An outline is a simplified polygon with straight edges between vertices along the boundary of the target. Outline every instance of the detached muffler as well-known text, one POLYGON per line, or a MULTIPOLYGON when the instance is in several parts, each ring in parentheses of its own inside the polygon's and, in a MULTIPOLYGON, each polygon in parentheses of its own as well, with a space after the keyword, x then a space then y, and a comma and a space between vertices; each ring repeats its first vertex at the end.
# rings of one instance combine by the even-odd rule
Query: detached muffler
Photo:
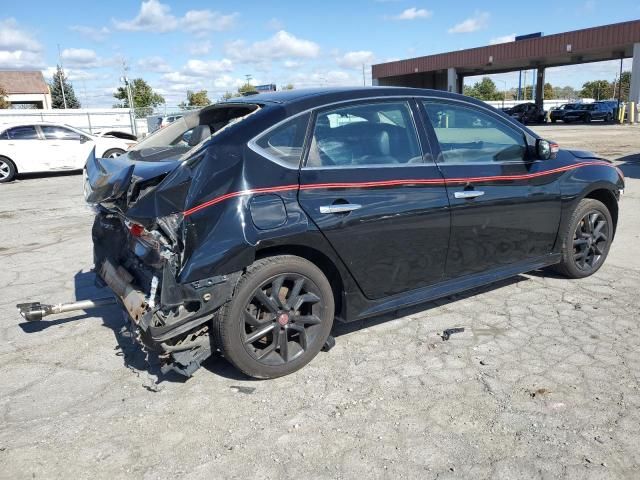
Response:
POLYGON ((113 297, 109 297, 92 300, 84 300, 80 301, 53 305, 43 304, 36 302, 17 304, 16 306, 19 310, 21 316, 28 321, 40 321, 45 317, 50 315, 90 309, 115 304, 117 300, 113 297))

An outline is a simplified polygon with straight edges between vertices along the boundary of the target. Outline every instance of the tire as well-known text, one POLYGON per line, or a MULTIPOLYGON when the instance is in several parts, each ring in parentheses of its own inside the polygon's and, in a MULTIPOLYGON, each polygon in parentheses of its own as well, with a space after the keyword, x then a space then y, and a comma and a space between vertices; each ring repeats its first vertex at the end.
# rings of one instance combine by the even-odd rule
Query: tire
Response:
POLYGON ((11 182, 15 177, 17 173, 17 170, 14 163, 10 159, 6 157, 0 156, 0 183, 4 183, 11 182))
POLYGON ((613 221, 609 211, 603 203, 594 199, 581 199, 562 235, 562 261, 553 267, 558 273, 574 279, 587 277, 595 273, 605 261, 609 251, 614 231, 613 221), (601 226, 601 222, 606 223, 601 226))
POLYGON ((114 158, 121 155, 125 153, 125 150, 117 148, 113 148, 106 151, 101 158, 114 158))
POLYGON ((592 119, 591 115, 586 115, 583 119, 584 123, 590 123, 592 119))
POLYGON ((295 372, 311 361, 323 347, 330 333, 334 317, 334 299, 331 285, 320 269, 304 258, 288 255, 265 258, 254 262, 240 278, 231 301, 222 306, 213 319, 213 329, 214 339, 223 356, 237 368, 248 376, 261 379, 275 378, 295 372), (280 293, 273 296, 274 288, 280 293))
POLYGON ((612 114, 608 113, 605 118, 605 123, 609 123, 613 121, 613 117, 612 114))
POLYGON ((555 124, 557 121, 557 119, 553 118, 552 117, 551 122, 555 124))

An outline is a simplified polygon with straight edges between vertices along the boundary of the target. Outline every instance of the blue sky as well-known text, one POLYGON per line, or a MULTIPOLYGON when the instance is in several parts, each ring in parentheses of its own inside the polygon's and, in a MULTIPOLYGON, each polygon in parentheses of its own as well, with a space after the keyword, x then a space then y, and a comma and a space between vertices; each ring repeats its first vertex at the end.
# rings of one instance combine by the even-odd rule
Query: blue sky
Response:
MULTIPOLYGON (((252 74, 253 83, 293 84, 297 87, 328 85, 362 85, 362 64, 366 66, 366 82, 370 83, 370 64, 386 61, 473 47, 510 39, 513 35, 541 31, 548 34, 640 18, 640 4, 635 0, 576 0, 521 2, 506 1, 476 2, 459 0, 455 2, 403 0, 325 0, 316 2, 286 1, 177 1, 173 0, 50 1, 5 2, 0 12, 0 68, 42 70, 48 79, 58 60, 58 44, 64 66, 83 105, 88 107, 111 106, 114 102, 112 95, 122 74, 123 60, 128 65, 130 77, 143 77, 173 105, 183 100, 188 89, 207 89, 211 100, 243 83, 247 74, 252 74)), ((578 87, 588 79, 603 78, 613 80, 618 69, 617 61, 547 70, 547 80, 554 84, 578 87)), ((517 86, 517 74, 500 75, 498 85, 517 86)))

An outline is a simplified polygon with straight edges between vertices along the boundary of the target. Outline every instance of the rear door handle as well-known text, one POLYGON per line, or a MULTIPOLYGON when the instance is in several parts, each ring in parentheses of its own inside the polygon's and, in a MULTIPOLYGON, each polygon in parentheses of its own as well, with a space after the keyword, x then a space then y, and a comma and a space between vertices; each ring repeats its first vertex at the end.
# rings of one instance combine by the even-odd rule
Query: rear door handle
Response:
POLYGON ((332 205, 324 206, 320 206, 320 213, 325 214, 347 213, 359 209, 363 206, 359 204, 334 204, 332 205))
POLYGON ((473 190, 470 190, 466 191, 459 191, 454 193, 454 197, 458 199, 472 199, 483 195, 486 193, 483 191, 473 190))

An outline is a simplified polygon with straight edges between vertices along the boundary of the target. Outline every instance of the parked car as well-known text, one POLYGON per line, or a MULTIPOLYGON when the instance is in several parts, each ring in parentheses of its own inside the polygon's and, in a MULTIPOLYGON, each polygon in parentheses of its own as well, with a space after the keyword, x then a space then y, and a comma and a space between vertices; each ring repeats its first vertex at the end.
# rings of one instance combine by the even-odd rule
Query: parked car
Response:
POLYGON ((581 121, 588 123, 594 120, 601 120, 605 122, 611 122, 614 118, 614 113, 612 108, 607 104, 603 102, 593 102, 595 103, 581 104, 577 104, 575 108, 571 110, 567 110, 564 115, 563 120, 566 124, 575 121, 581 121))
POLYGON ((85 197, 97 210, 93 231, 96 272, 118 297, 143 348, 158 354, 165 368, 190 376, 207 357, 218 351, 247 376, 271 378, 291 373, 308 363, 327 343, 334 319, 354 322, 549 266, 572 279, 590 276, 604 264, 615 232, 623 177, 613 164, 587 152, 561 149, 483 102, 451 93, 418 89, 380 87, 306 90, 260 94, 206 107, 155 133, 119 158, 90 159, 86 167, 85 197), (192 132, 187 146, 181 138, 186 131, 192 132), (158 162, 147 152, 158 152, 158 162))
POLYGON ((567 104, 563 104, 556 108, 551 109, 549 114, 551 122, 555 123, 559 120, 564 120, 564 115, 567 111, 574 110, 578 104, 570 103, 567 104))
POLYGON ((174 114, 172 115, 152 115, 147 117, 147 122, 148 132, 151 133, 163 128, 181 118, 184 116, 180 114, 176 115, 174 114))
POLYGON ((137 136, 131 133, 118 130, 109 130, 105 131, 100 131, 94 132, 94 135, 102 137, 111 137, 129 140, 136 142, 138 141, 137 136))
POLYGON ((533 103, 522 103, 503 111, 521 123, 525 124, 538 123, 544 123, 546 114, 544 110, 533 103))
POLYGON ((74 127, 50 123, 26 123, 20 124, 0 125, 0 183, 12 181, 18 173, 25 173, 70 170, 79 170, 83 168, 87 160, 95 148, 95 155, 101 157, 115 157, 124 153, 135 141, 108 136, 102 136, 94 135, 74 127))

